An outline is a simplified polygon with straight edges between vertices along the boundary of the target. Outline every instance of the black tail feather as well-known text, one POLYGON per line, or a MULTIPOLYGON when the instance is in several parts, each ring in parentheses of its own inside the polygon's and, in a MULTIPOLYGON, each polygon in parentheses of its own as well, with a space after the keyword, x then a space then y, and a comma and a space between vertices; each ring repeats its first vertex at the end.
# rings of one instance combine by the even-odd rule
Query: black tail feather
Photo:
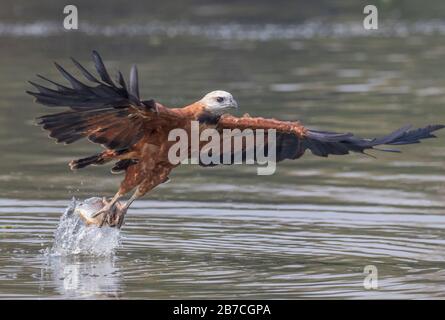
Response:
POLYGON ((331 154, 338 155, 348 154, 350 152, 356 152, 363 153, 367 149, 373 149, 386 152, 400 152, 399 150, 391 149, 385 149, 375 148, 376 146, 383 145, 403 145, 419 143, 423 139, 433 138, 437 137, 431 133, 445 127, 444 125, 430 125, 426 127, 412 130, 408 130, 412 127, 409 125, 401 128, 382 138, 368 139, 359 138, 350 133, 342 134, 332 132, 328 132, 309 130, 306 137, 302 141, 304 149, 309 149, 314 154, 318 156, 326 157, 331 154))

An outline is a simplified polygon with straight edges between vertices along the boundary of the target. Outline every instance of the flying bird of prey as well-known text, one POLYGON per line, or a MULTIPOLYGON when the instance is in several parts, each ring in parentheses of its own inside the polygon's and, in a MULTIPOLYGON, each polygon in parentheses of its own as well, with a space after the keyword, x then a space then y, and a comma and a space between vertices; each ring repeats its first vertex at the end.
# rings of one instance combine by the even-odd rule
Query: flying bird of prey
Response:
MULTIPOLYGON (((121 227, 126 212, 132 202, 157 186, 167 181, 170 173, 178 164, 172 164, 168 158, 168 152, 174 141, 168 141, 168 133, 176 127, 191 131, 191 120, 199 121, 200 129, 213 128, 220 132, 226 129, 276 129, 276 161, 299 158, 309 149, 315 156, 344 155, 352 152, 363 153, 380 145, 401 145, 417 143, 422 139, 435 137, 432 132, 445 127, 441 125, 431 125, 418 129, 411 130, 409 125, 381 138, 369 139, 359 138, 350 133, 340 133, 310 130, 297 121, 282 121, 245 115, 238 118, 227 113, 238 108, 237 103, 230 93, 218 90, 208 93, 201 99, 189 105, 179 108, 169 108, 153 100, 142 100, 139 93, 137 69, 134 65, 131 69, 128 86, 120 71, 116 82, 112 80, 99 54, 94 50, 92 56, 99 78, 91 73, 76 60, 71 60, 90 84, 82 83, 57 63, 54 65, 71 86, 66 86, 38 75, 42 79, 52 84, 53 88, 30 82, 38 92, 27 92, 36 98, 36 102, 52 108, 61 107, 69 107, 65 111, 40 117, 37 122, 49 132, 49 136, 62 143, 69 144, 84 138, 101 145, 105 150, 97 154, 69 162, 71 169, 76 170, 91 165, 101 165, 113 161, 112 173, 125 172, 125 177, 116 193, 94 216, 102 215, 102 224, 121 227), (128 201, 117 210, 118 199, 135 189, 128 201)), ((396 150, 376 149, 383 151, 398 151, 396 150)))

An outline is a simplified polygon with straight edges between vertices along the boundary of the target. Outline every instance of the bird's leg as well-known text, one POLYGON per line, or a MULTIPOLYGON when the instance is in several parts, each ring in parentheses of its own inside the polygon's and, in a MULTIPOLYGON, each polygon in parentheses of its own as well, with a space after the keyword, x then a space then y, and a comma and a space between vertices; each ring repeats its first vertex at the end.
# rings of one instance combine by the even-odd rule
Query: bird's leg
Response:
POLYGON ((117 219, 117 225, 116 223, 117 228, 121 228, 122 225, 124 220, 125 215, 128 209, 133 202, 137 199, 143 195, 138 188, 133 194, 127 202, 119 209, 117 219))
POLYGON ((119 206, 115 209, 115 213, 113 216, 113 222, 109 224, 115 226, 119 228, 122 226, 124 219, 126 213, 131 204, 137 199, 141 197, 161 183, 168 181, 168 176, 167 176, 171 169, 169 169, 163 174, 158 174, 158 175, 143 181, 138 186, 136 190, 127 202, 123 206, 119 206))

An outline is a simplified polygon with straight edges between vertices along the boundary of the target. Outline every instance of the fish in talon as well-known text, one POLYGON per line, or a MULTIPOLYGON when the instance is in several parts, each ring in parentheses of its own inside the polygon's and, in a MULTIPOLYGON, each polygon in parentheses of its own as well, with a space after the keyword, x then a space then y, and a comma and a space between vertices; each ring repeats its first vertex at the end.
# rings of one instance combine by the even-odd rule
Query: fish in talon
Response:
POLYGON ((75 211, 80 217, 87 226, 96 226, 101 227, 103 226, 116 227, 120 228, 122 226, 123 220, 126 210, 123 210, 123 205, 119 202, 114 203, 114 204, 110 210, 102 210, 106 205, 102 199, 96 197, 85 200, 84 202, 77 205, 75 211))

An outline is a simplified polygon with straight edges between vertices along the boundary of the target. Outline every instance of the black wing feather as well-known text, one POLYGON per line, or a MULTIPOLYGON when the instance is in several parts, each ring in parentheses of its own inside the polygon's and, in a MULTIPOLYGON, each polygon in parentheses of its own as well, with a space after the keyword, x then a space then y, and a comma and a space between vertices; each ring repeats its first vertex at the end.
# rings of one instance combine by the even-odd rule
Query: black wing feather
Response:
POLYGON ((138 83, 138 74, 137 67, 134 65, 133 65, 130 72, 130 82, 129 86, 130 98, 137 100, 135 101, 140 101, 138 83))
POLYGON ((89 81, 94 82, 100 84, 100 81, 95 77, 85 68, 75 59, 71 57, 72 62, 73 62, 76 66, 89 81))
POLYGON ((37 90, 37 92, 26 91, 35 97, 37 102, 53 107, 56 106, 68 106, 75 110, 82 109, 92 109, 122 107, 127 107, 131 105, 138 107, 144 106, 144 110, 148 111, 152 108, 147 108, 140 99, 138 86, 137 71, 135 67, 132 68, 130 79, 130 90, 127 89, 122 73, 118 72, 118 86, 114 83, 109 75, 101 58, 97 52, 94 50, 92 54, 96 69, 102 81, 94 76, 76 60, 72 58, 73 62, 87 80, 94 84, 92 85, 87 85, 76 78, 57 63, 54 64, 58 70, 69 82, 72 87, 68 87, 50 80, 43 76, 37 75, 42 79, 56 86, 56 89, 49 88, 32 82, 31 83, 37 90))
POLYGON ((98 53, 97 51, 93 50, 92 54, 96 69, 99 75, 103 81, 113 87, 114 87, 114 84, 106 69, 102 59, 98 53))
POLYGON ((309 149, 314 154, 318 156, 326 157, 331 154, 342 155, 351 152, 356 152, 363 153, 367 149, 374 149, 379 151, 392 152, 400 152, 399 150, 374 148, 380 145, 403 145, 420 143, 422 139, 434 138, 433 132, 440 129, 445 128, 445 125, 429 125, 423 128, 413 130, 409 130, 411 126, 407 125, 381 138, 369 139, 365 139, 354 136, 350 133, 342 134, 332 132, 328 132, 309 130, 302 141, 303 150, 309 149))
POLYGON ((76 78, 56 62, 55 66, 65 79, 71 84, 70 88, 39 75, 40 78, 54 85, 55 89, 29 81, 36 88, 37 92, 26 91, 36 98, 37 102, 52 107, 70 107, 71 110, 38 118, 38 122, 45 129, 50 131, 50 136, 54 138, 59 142, 71 143, 85 137, 94 142, 102 144, 108 148, 118 150, 127 148, 138 141, 143 136, 143 121, 138 112, 154 112, 156 105, 152 99, 146 102, 140 100, 138 85, 138 79, 136 67, 132 68, 130 79, 130 91, 126 86, 123 74, 119 71, 117 85, 112 81, 99 54, 94 50, 92 55, 99 78, 92 74, 75 59, 71 59, 76 67, 92 85, 87 85, 76 78))

